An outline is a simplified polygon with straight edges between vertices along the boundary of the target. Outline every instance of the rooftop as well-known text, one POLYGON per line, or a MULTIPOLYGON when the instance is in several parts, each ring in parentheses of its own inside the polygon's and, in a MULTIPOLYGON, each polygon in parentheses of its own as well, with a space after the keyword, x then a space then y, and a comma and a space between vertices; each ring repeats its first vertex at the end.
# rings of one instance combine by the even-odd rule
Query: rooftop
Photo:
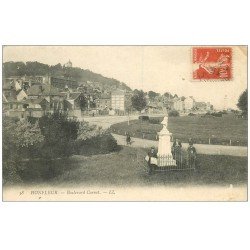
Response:
POLYGON ((123 90, 118 89, 111 92, 113 93, 110 94, 115 95, 125 95, 125 91, 123 90))
POLYGON ((79 96, 80 94, 81 96, 81 92, 73 92, 69 93, 69 98, 68 99, 74 100, 78 98, 79 96))
POLYGON ((38 85, 34 85, 30 87, 27 91, 27 95, 31 95, 29 96, 36 95, 60 95, 59 89, 56 88, 50 85, 44 84, 36 84, 38 85))
POLYGON ((111 95, 109 94, 102 94, 100 97, 100 99, 110 99, 111 97, 111 95))

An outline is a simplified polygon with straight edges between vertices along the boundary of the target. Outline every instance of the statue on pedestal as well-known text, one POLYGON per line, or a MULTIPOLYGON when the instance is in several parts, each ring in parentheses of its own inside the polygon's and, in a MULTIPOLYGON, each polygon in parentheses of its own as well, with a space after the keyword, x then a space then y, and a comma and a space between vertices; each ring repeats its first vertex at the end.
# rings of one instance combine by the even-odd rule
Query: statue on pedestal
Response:
POLYGON ((167 126, 168 128, 168 116, 165 116, 162 122, 161 123, 163 126, 162 130, 158 133, 159 138, 158 155, 158 165, 159 167, 170 166, 174 166, 176 165, 176 161, 173 159, 171 147, 171 139, 172 133, 169 132, 167 126))

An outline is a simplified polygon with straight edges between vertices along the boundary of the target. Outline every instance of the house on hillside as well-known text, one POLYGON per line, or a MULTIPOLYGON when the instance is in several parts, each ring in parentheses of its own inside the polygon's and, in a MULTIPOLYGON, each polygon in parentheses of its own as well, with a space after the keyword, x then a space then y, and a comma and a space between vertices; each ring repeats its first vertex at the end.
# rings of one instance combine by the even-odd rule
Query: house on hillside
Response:
POLYGON ((69 116, 75 116, 80 117, 81 115, 81 111, 88 107, 88 100, 86 100, 86 98, 83 93, 79 92, 71 92, 64 101, 64 111, 66 111, 67 112, 69 116))
POLYGON ((8 99, 11 99, 19 101, 27 99, 27 95, 25 91, 22 88, 19 82, 20 81, 13 81, 9 82, 4 82, 3 87, 3 92, 4 96, 8 99))
POLYGON ((31 86, 27 91, 28 98, 31 99, 39 99, 37 98, 43 99, 43 98, 50 102, 52 100, 56 98, 60 98, 61 96, 59 89, 56 88, 50 85, 44 84, 38 84, 31 86))
POLYGON ((109 110, 111 107, 111 95, 109 94, 101 94, 99 98, 96 99, 96 108, 98 108, 100 110, 109 110))
POLYGON ((3 115, 6 116, 12 117, 16 117, 20 119, 22 119, 26 118, 26 109, 23 102, 21 101, 17 101, 16 99, 8 98, 10 99, 4 98, 3 101, 3 115))
POLYGON ((34 117, 39 118, 41 117, 50 111, 50 103, 45 99, 28 99, 23 102, 25 104, 23 105, 26 110, 26 116, 29 117, 34 117))
POLYGON ((21 87, 18 81, 5 81, 3 85, 3 115, 9 116, 12 117, 16 117, 22 119, 26 117, 25 110, 25 109, 23 105, 23 101, 27 99, 27 95, 23 89, 21 87))

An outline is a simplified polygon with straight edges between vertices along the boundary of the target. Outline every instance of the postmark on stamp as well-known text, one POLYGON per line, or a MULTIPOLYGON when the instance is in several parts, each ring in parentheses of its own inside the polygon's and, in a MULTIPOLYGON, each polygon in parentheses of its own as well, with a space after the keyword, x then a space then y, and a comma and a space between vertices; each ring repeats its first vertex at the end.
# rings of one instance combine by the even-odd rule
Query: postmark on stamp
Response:
POLYGON ((228 47, 192 47, 192 65, 193 63, 192 76, 193 80, 232 80, 232 48, 228 47))

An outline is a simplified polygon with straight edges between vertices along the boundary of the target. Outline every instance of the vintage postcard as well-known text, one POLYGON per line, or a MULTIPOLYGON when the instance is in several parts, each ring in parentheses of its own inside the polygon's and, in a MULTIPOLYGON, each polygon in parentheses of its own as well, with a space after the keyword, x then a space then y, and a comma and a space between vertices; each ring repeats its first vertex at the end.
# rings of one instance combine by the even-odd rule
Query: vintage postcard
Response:
POLYGON ((3 155, 2 168, 3 201, 247 201, 248 174, 247 135, 248 118, 247 67, 248 54, 247 46, 204 46, 192 46, 3 46, 2 107, 2 132, 3 138, 2 151, 3 155))

